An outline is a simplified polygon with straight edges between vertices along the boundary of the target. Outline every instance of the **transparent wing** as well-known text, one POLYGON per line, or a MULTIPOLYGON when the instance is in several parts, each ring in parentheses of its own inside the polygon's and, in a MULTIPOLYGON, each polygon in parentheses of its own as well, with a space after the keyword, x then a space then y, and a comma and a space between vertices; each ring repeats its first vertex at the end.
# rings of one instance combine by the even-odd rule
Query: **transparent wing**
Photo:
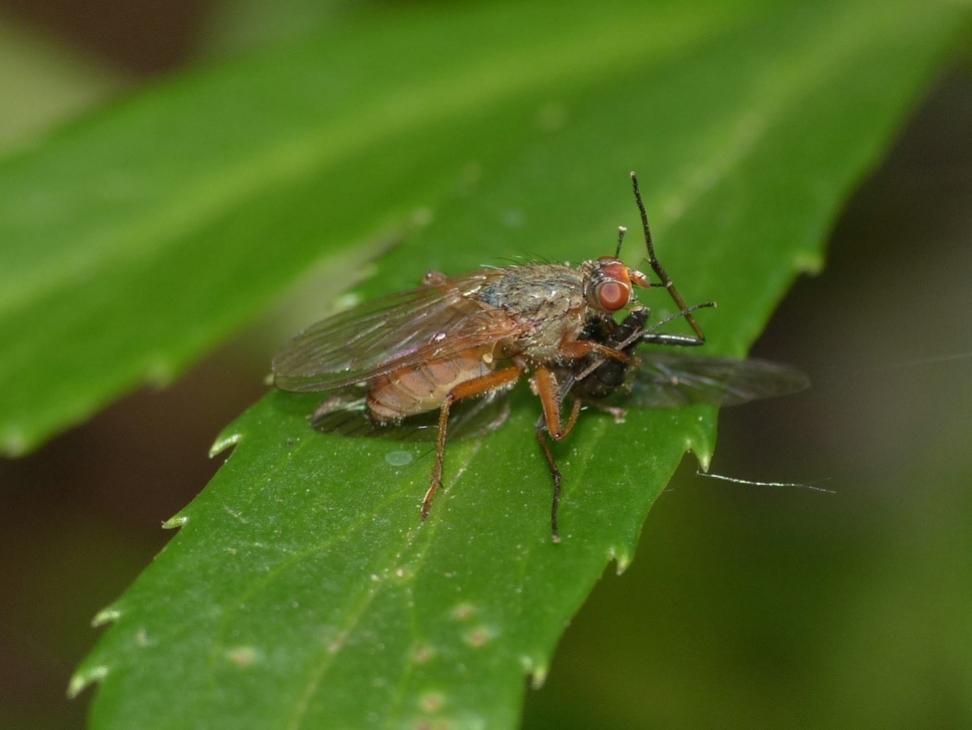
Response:
POLYGON ((476 300, 474 294, 488 281, 504 274, 501 269, 484 271, 366 302, 314 324, 293 338, 274 358, 272 366, 275 386, 288 391, 318 391, 329 390, 368 380, 382 374, 430 360, 448 357, 468 349, 488 344, 515 333, 516 325, 509 316, 476 300))
MULTIPOLYGON (((439 412, 435 411, 411 416, 396 424, 376 424, 368 417, 365 396, 359 393, 341 393, 323 402, 311 418, 312 425, 318 431, 356 437, 371 437, 403 442, 435 441, 437 432, 439 412)), ((459 402, 451 410, 448 427, 448 436, 450 440, 482 436, 497 429, 505 423, 510 414, 510 391, 491 393, 485 397, 459 402)))
POLYGON ((809 386, 809 379, 805 374, 787 365, 758 359, 743 360, 726 358, 681 355, 651 351, 639 353, 639 365, 630 369, 626 384, 611 400, 617 399, 618 403, 637 407, 672 408, 701 403, 729 406, 736 405, 759 399, 781 396, 803 390, 809 386))

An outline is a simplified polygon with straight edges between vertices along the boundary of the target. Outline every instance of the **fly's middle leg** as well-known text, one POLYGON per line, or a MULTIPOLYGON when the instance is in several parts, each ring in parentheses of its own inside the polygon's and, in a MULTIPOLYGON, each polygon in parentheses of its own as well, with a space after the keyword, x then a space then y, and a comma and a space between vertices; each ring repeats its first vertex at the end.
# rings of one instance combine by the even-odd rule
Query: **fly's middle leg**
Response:
POLYGON ((452 389, 445 398, 440 408, 436 441, 436 454, 430 484, 422 503, 421 514, 423 519, 427 518, 433 497, 441 485, 449 415, 452 404, 463 399, 486 394, 496 389, 511 385, 517 381, 522 373, 522 367, 510 366, 461 383, 452 389))
POLYGON ((575 398, 566 425, 561 422, 560 397, 555 378, 547 368, 538 368, 533 382, 542 405, 543 415, 536 428, 537 438, 549 468, 553 482, 553 493, 551 507, 551 530, 553 543, 560 543, 558 516, 562 477, 545 434, 548 434, 556 441, 561 441, 571 432, 576 424, 581 408, 581 401, 575 398))

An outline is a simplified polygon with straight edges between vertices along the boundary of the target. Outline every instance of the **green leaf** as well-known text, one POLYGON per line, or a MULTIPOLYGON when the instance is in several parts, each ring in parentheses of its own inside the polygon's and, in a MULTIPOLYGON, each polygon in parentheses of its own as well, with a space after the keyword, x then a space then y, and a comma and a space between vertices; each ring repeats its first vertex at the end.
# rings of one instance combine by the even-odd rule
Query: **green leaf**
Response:
MULTIPOLYGON (((191 306, 169 303, 200 316, 205 295, 226 329, 326 247, 302 241, 318 226, 329 242, 381 230, 412 205, 429 205, 434 221, 385 258, 364 296, 414 284, 427 267, 456 273, 515 254, 577 260, 611 252, 616 224, 636 222, 626 171, 639 168, 662 258, 689 300, 717 299, 721 307, 704 318, 713 353, 744 353, 798 271, 819 268, 826 230, 855 181, 873 164, 906 110, 941 59, 958 17, 951 6, 842 2, 822 4, 674 5, 598 4, 596 8, 540 3, 409 7, 374 16, 328 43, 282 52, 162 91, 100 122, 127 134, 143 115, 194 100, 204 118, 231 100, 218 81, 242 93, 253 82, 284 106, 314 79, 330 79, 321 93, 346 94, 356 106, 298 124, 263 106, 253 112, 282 135, 239 153, 237 166, 186 160, 198 173, 183 191, 158 183, 170 207, 142 211, 168 232, 151 249, 186 277, 191 306), (207 273, 176 263, 179 252, 197 264, 204 249, 207 273), (197 232, 190 214, 203 211, 214 219, 197 232), (288 245, 270 254, 269 234, 288 245)), ((169 524, 181 531, 127 593, 97 619, 112 625, 72 680, 71 693, 100 680, 91 714, 94 728, 211 727, 509 727, 516 724, 527 672, 541 683, 558 637, 610 559, 625 567, 647 511, 688 448, 706 462, 714 445, 713 409, 631 413, 624 425, 590 414, 558 451, 566 482, 561 514, 564 543, 554 546, 548 532, 550 480, 531 433, 538 406, 521 389, 510 422, 492 436, 450 444, 443 491, 424 525, 417 516, 431 466, 429 446, 317 434, 305 422, 316 398, 272 392, 228 428, 213 450, 235 449, 207 489, 169 524)), ((164 355, 185 338, 208 343, 214 329, 170 332, 164 355)))
MULTIPOLYGON (((56 430, 86 417, 111 397, 142 382, 167 382, 184 366, 259 311, 312 264, 400 227, 412 211, 432 205, 475 166, 510 158, 538 132, 532 120, 546 99, 623 67, 637 52, 635 31, 614 14, 553 23, 546 38, 537 42, 532 31, 546 10, 464 5, 445 14, 425 6, 363 17, 290 47, 178 79, 65 131, 38 149, 0 163, 0 269, 6 278, 0 292, 0 341, 5 343, 0 380, 18 385, 0 390, 0 447, 9 454, 24 453, 56 430), (577 58, 593 54, 585 64, 563 64, 560 53, 577 58), (477 43, 453 30, 474 32, 477 43)), ((666 41, 646 53, 653 58, 711 31, 719 16, 675 14, 666 41)))

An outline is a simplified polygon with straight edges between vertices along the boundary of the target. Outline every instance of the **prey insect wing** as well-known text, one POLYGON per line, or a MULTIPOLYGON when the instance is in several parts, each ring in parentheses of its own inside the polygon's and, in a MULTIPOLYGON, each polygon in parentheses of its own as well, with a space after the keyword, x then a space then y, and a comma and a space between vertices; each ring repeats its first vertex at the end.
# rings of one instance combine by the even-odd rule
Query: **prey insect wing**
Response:
POLYGON ((757 359, 737 359, 688 355, 679 353, 643 352, 638 354, 639 364, 630 369, 625 383, 615 393, 601 401, 607 405, 622 405, 647 408, 674 408, 703 403, 724 406, 732 406, 760 399, 782 396, 800 391, 810 386, 807 376, 798 370, 783 364, 757 359))
POLYGON ((504 315, 488 308, 473 297, 482 286, 501 274, 501 270, 485 270, 462 277, 447 278, 430 285, 366 302, 314 324, 296 336, 275 358, 272 365, 275 385, 285 390, 306 392, 338 389, 431 360, 447 358, 461 352, 493 343, 515 331, 515 323, 504 315))
MULTIPOLYGON (((809 386, 809 379, 802 372, 784 364, 756 359, 745 360, 645 349, 645 344, 686 346, 702 344, 698 339, 667 334, 658 330, 675 317, 672 316, 648 326, 649 310, 641 308, 632 310, 621 324, 608 320, 592 322, 583 333, 584 337, 619 350, 635 358, 631 364, 590 357, 558 372, 562 382, 561 399, 570 396, 585 402, 613 407, 674 408, 700 403, 724 406, 737 405, 759 399, 780 396, 800 391, 809 386)), ((688 312, 704 307, 707 303, 688 308, 688 312)))

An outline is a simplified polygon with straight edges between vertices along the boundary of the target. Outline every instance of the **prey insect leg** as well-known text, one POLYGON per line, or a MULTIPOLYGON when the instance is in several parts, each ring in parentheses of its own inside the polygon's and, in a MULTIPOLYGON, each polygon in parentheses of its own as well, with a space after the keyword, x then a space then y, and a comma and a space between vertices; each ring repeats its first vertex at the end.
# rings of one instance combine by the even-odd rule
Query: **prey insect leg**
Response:
POLYGON ((556 441, 561 441, 573 430, 581 410, 581 400, 573 399, 571 411, 566 424, 561 424, 560 395, 555 380, 550 372, 544 368, 538 368, 534 380, 543 410, 543 415, 537 424, 536 435, 550 471, 553 482, 553 493, 551 507, 551 522, 552 540, 556 543, 560 542, 558 515, 562 477, 546 437, 545 432, 556 441))
MULTIPOLYGON (((620 351, 624 351, 628 347, 637 342, 677 346, 700 346, 705 344, 705 340, 692 335, 679 335, 659 333, 658 329, 681 316, 689 317, 696 311, 703 308, 715 308, 715 302, 704 302, 684 309, 659 321, 649 328, 640 326, 629 336, 614 346, 620 351)), ((586 370, 578 379, 582 379, 600 364, 600 362, 593 367, 586 370)), ((633 311, 629 318, 634 315, 633 311)))
POLYGON ((662 284, 668 291, 676 305, 690 325, 700 341, 705 342, 705 336, 700 326, 686 304, 684 299, 675 286, 673 281, 659 261, 656 255, 650 230, 646 209, 641 194, 637 175, 632 171, 631 176, 634 194, 641 218, 650 266, 659 278, 662 284))
POLYGON ((429 487, 423 500, 421 511, 422 520, 428 517, 433 497, 441 485, 447 430, 450 408, 454 402, 467 398, 485 394, 493 390, 515 383, 522 373, 522 369, 516 366, 512 366, 460 383, 445 398, 440 409, 437 432, 435 461, 429 487))
POLYGON ((640 338, 641 342, 652 344, 668 345, 673 346, 700 346, 706 343, 693 336, 665 334, 659 333, 644 333, 640 338))

